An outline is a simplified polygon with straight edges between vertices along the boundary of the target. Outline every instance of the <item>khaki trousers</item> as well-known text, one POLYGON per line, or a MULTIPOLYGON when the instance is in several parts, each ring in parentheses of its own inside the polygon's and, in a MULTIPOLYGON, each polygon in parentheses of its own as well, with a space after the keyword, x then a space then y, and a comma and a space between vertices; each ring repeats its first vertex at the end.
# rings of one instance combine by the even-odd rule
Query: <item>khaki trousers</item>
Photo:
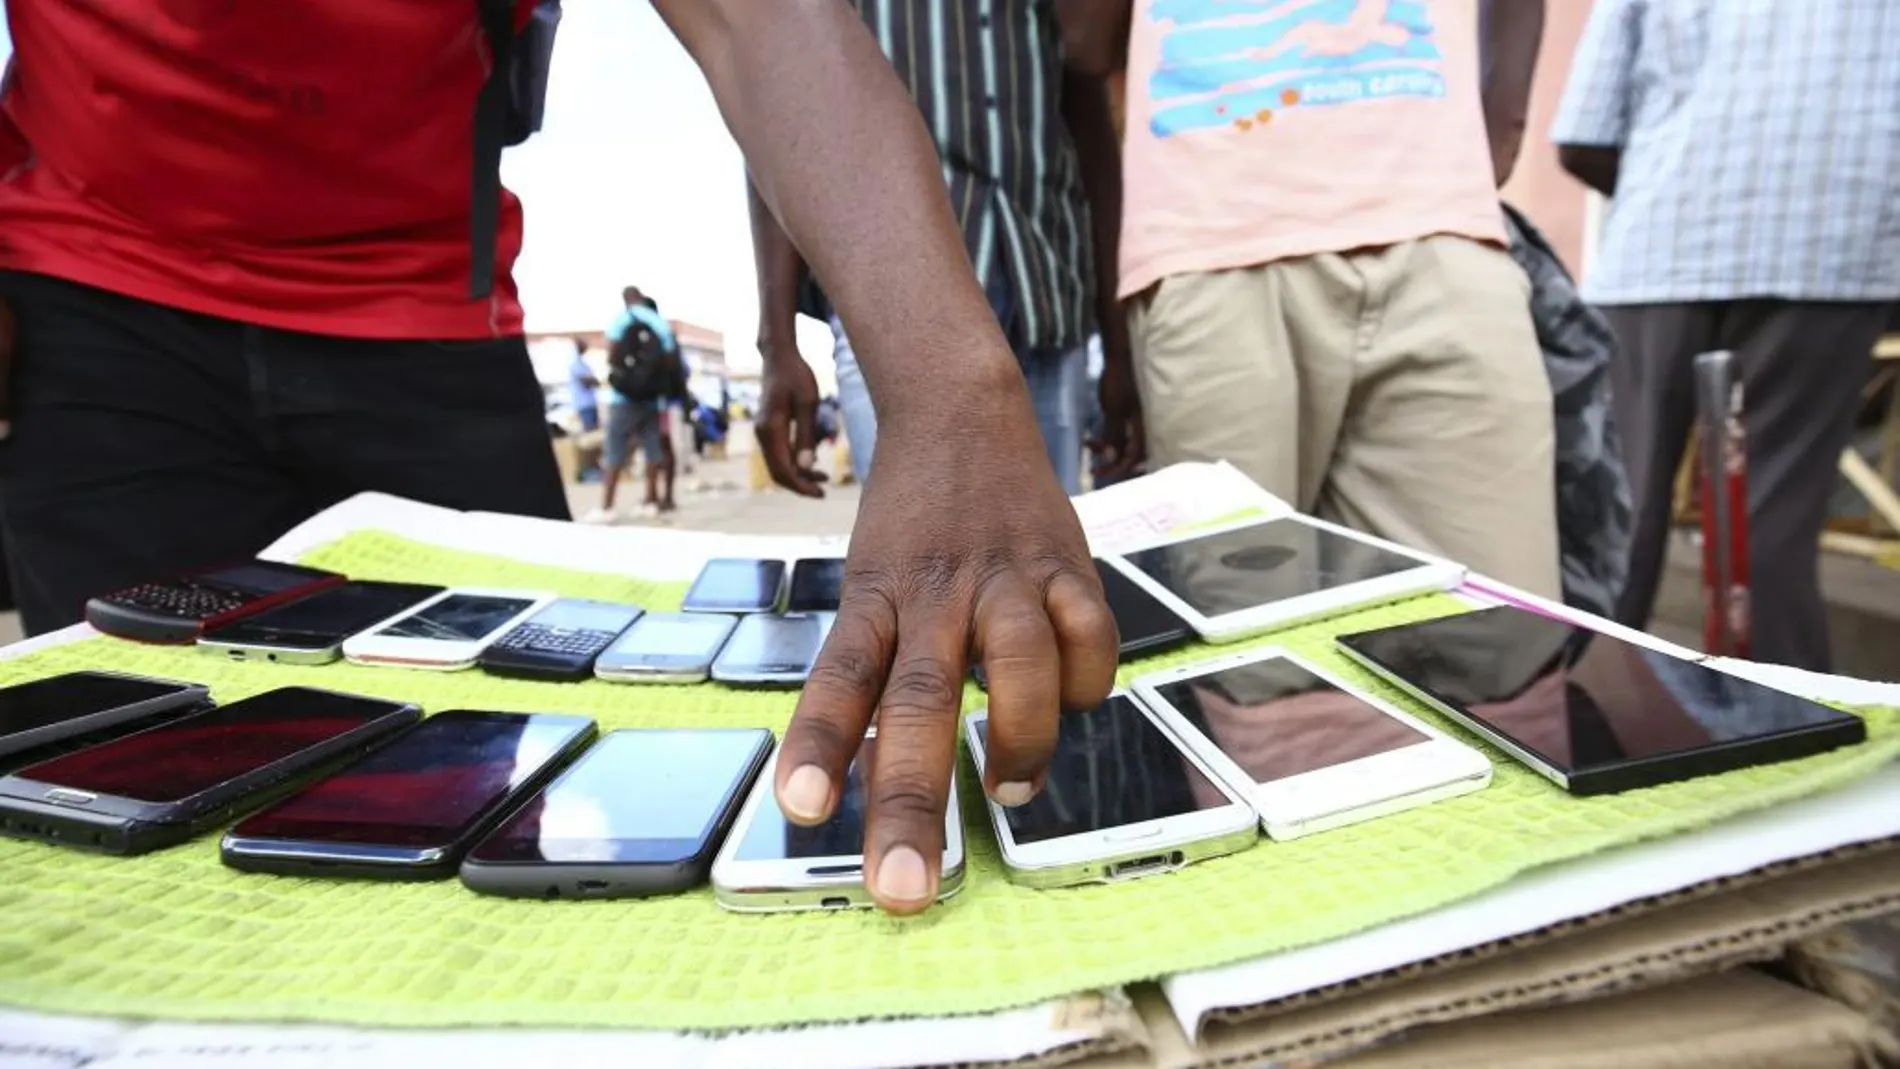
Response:
POLYGON ((1529 281, 1504 250, 1455 236, 1437 236, 1380 249, 1312 256, 1249 268, 1169 277, 1133 304, 1131 333, 1151 455, 1157 463, 1225 460, 1304 511, 1456 561, 1484 574, 1549 598, 1561 597, 1555 506, 1552 395, 1529 313, 1529 281))

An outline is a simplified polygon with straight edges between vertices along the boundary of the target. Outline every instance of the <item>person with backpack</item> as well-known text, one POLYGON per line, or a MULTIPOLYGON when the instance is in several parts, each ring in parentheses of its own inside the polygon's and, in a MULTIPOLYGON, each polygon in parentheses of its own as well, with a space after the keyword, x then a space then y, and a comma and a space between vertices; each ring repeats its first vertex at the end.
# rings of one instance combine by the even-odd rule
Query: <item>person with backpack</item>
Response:
MULTIPOLYGON (((385 491, 441 506, 564 518, 569 514, 526 344, 513 266, 522 241, 522 206, 499 182, 501 147, 532 130, 534 87, 545 84, 550 5, 529 0, 444 0, 364 6, 361 0, 230 1, 6 0, 13 55, 0 104, 0 306, 0 380, 10 435, 0 450, 0 522, 26 628, 37 634, 77 621, 89 596, 251 555, 315 512, 361 491, 385 491)), ((881 741, 867 794, 866 888, 889 911, 915 913, 936 900, 963 682, 972 656, 986 660, 991 684, 990 792, 1016 803, 1034 794, 1055 742, 1061 707, 1093 708, 1112 687, 1118 639, 1080 525, 1048 466, 1020 462, 1042 450, 1034 411, 1014 354, 974 277, 923 120, 870 32, 846 3, 650 0, 705 76, 757 190, 848 322, 881 419, 879 475, 856 520, 839 617, 780 749, 780 804, 795 822, 822 824, 834 809, 874 711, 881 741)))
POLYGON ((686 374, 676 338, 670 324, 660 315, 654 302, 633 285, 623 291, 624 310, 608 330, 608 381, 612 392, 602 449, 603 487, 601 505, 582 518, 586 523, 611 524, 617 520, 616 493, 630 460, 635 440, 645 461, 645 493, 641 508, 643 516, 675 511, 674 470, 670 464, 663 417, 670 406, 686 394, 686 374))

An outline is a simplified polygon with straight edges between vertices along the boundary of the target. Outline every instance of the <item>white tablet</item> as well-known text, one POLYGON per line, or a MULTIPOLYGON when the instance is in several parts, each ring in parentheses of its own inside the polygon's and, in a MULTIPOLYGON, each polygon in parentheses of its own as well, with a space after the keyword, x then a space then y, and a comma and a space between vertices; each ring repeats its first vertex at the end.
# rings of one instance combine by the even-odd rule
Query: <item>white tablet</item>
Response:
POLYGON ((1106 560, 1181 615, 1197 633, 1210 642, 1231 642, 1273 630, 1427 593, 1454 588, 1464 580, 1464 568, 1315 518, 1296 516, 1232 526, 1106 560))
POLYGON ((1134 691, 1165 725, 1221 779, 1251 801, 1269 837, 1284 840, 1345 826, 1482 789, 1491 781, 1491 764, 1480 752, 1313 665, 1284 652, 1270 648, 1154 674, 1135 680, 1134 691))

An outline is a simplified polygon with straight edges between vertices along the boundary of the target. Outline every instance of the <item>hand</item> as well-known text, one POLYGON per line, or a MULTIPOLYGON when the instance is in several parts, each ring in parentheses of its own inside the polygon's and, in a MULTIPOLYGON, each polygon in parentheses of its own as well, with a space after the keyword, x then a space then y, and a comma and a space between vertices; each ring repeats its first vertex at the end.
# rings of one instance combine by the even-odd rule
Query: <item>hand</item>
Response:
POLYGON ((1098 389, 1102 416, 1100 436, 1087 442, 1095 461, 1091 471, 1099 484, 1126 479, 1138 473, 1146 458, 1145 428, 1139 393, 1135 383, 1131 360, 1125 352, 1117 356, 1106 353, 1098 389))
POLYGON ((761 402, 754 430, 769 472, 776 484, 803 496, 824 497, 821 484, 827 476, 815 470, 815 441, 819 396, 816 380, 808 364, 796 353, 766 352, 763 368, 761 402))
POLYGON ((11 384, 16 333, 16 324, 10 303, 0 298, 0 441, 10 436, 11 424, 11 384))
POLYGON ((990 387, 962 394, 946 387, 912 420, 885 419, 850 546, 840 610, 829 639, 806 684, 782 746, 776 788, 782 811, 798 824, 820 824, 835 811, 851 761, 875 715, 879 741, 869 770, 864 882, 879 906, 893 913, 918 913, 936 900, 940 883, 946 801, 953 773, 966 671, 973 652, 989 674, 990 717, 985 791, 1002 805, 1020 805, 1035 796, 1053 751, 1061 711, 1099 705, 1113 685, 1119 639, 1078 521, 1049 466, 1020 374, 1012 367, 990 387))

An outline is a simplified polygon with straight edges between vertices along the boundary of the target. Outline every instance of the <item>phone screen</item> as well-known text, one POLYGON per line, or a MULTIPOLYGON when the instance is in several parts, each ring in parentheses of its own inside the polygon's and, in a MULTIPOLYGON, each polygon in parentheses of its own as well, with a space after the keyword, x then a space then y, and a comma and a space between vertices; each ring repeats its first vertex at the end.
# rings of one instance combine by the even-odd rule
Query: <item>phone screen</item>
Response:
POLYGON ((1414 625, 1343 637, 1338 641, 1562 770, 1576 773, 1763 736, 1859 721, 1851 715, 1738 677, 1522 609, 1503 605, 1414 625))
POLYGON ((641 615, 643 610, 634 606, 579 599, 559 599, 526 621, 529 625, 566 631, 603 632, 617 634, 641 615))
POLYGON ((735 799, 749 787, 772 737, 765 730, 625 730, 606 734, 583 758, 471 852, 476 861, 572 863, 667 863, 703 855, 720 816, 731 811, 735 799))
POLYGON ((839 609, 846 562, 841 558, 808 558, 797 561, 793 567, 788 612, 835 612, 839 609))
POLYGON ((191 575, 185 582, 255 598, 280 593, 331 576, 328 572, 278 562, 257 560, 191 575))
POLYGON ((485 637, 534 604, 534 599, 523 597, 468 594, 451 594, 415 613, 398 620, 378 632, 379 636, 458 642, 476 641, 485 637))
POLYGON ((615 642, 602 659, 609 662, 618 659, 638 662, 708 664, 724 645, 736 622, 732 617, 709 614, 668 613, 645 615, 615 642))
POLYGON ((872 760, 877 740, 872 737, 865 740, 856 758, 848 769, 845 789, 831 818, 822 825, 811 827, 796 824, 784 818, 769 784, 760 784, 761 800, 753 811, 749 825, 735 833, 743 836, 733 856, 735 860, 752 861, 797 860, 828 858, 862 859, 866 790, 862 772, 872 760))
POLYGON ((571 716, 453 711, 431 716, 385 746, 287 800, 240 823, 232 834, 240 837, 420 848, 449 846, 495 812, 510 794, 593 729, 591 720, 571 716))
MULTIPOLYGON (((1096 832, 1233 804, 1187 757, 1172 739, 1127 696, 1117 694, 1091 712, 1063 714, 1054 756, 1042 792, 1025 805, 1002 810, 1016 842, 1026 844, 1096 832)), ((978 723, 978 735, 987 747, 987 719, 978 723)))
POLYGON ((720 663, 733 671, 755 671, 769 673, 791 673, 809 670, 814 663, 835 618, 829 614, 811 614, 796 616, 771 616, 755 615, 742 617, 720 656, 720 663))
POLYGON ((402 708, 397 703, 299 688, 284 687, 23 769, 19 777, 91 793, 158 803, 181 801, 367 725, 402 708))
POLYGON ((441 587, 419 584, 355 581, 324 590, 206 633, 205 639, 213 642, 267 645, 328 646, 339 642, 443 591, 441 587))
POLYGON ((0 752, 4 752, 8 736, 32 731, 114 709, 177 694, 187 689, 183 684, 130 678, 87 672, 77 672, 16 685, 0 689, 0 752))
POLYGON ((753 612, 767 611, 776 606, 785 571, 785 562, 776 560, 720 558, 709 561, 686 595, 683 604, 693 611, 753 612))
POLYGON ((1358 582, 1401 573, 1421 566, 1421 560, 1293 519, 1280 519, 1128 554, 1125 559, 1202 615, 1212 618, 1358 582))
POLYGON ((1430 740, 1426 734, 1372 706, 1289 660, 1275 658, 1229 668, 1162 686, 1158 693, 1257 783, 1268 783, 1403 748, 1430 740))

